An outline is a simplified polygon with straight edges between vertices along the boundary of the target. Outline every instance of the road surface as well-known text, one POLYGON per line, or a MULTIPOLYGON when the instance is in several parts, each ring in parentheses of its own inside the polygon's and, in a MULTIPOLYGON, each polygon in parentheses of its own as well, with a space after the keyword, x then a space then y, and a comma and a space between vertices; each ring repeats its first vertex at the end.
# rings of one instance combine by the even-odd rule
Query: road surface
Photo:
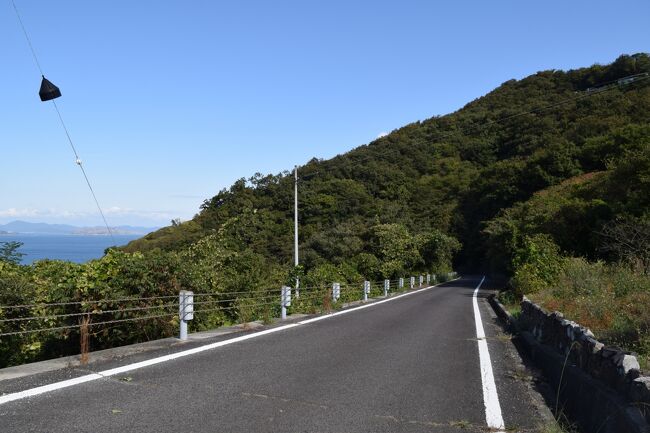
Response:
POLYGON ((534 432, 543 422, 536 396, 525 373, 517 369, 517 357, 511 342, 501 331, 482 292, 478 291, 476 301, 491 361, 489 366, 482 364, 473 302, 480 277, 462 279, 365 308, 315 321, 303 321, 286 328, 273 327, 263 336, 254 332, 224 336, 212 340, 178 345, 161 351, 87 365, 84 369, 68 369, 0 382, 0 394, 18 396, 16 400, 0 403, 0 432, 341 432, 490 432, 486 416, 487 397, 484 392, 487 367, 492 372, 500 412, 507 431, 534 432), (88 377, 95 373, 220 341, 226 342, 242 335, 255 337, 140 368, 24 398, 19 393, 72 378, 88 377))

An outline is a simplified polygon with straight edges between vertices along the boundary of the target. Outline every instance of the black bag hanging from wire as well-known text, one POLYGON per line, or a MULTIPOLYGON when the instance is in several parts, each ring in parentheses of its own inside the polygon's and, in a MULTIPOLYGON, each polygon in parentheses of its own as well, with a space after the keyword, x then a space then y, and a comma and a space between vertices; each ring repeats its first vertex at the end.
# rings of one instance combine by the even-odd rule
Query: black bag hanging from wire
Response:
POLYGON ((43 102, 55 99, 62 96, 60 89, 50 81, 42 75, 42 80, 40 88, 39 93, 40 98, 43 102))

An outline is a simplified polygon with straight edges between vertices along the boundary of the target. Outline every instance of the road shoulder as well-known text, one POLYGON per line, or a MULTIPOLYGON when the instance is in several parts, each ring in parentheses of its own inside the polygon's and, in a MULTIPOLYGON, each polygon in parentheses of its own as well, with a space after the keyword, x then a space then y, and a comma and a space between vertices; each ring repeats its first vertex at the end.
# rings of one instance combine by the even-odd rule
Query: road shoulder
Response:
POLYGON ((543 397, 548 392, 538 372, 527 364, 515 345, 515 336, 506 331, 506 325, 497 316, 487 299, 492 290, 481 290, 479 305, 490 352, 496 385, 498 390, 502 412, 507 431, 528 432, 540 431, 544 426, 555 425, 555 420, 543 397))

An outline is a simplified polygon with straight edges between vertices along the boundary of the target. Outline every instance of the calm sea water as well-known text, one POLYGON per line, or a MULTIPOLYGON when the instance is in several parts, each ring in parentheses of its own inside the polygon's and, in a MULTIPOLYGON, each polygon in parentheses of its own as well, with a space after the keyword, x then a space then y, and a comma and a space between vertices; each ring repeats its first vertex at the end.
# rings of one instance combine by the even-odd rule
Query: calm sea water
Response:
POLYGON ((114 241, 110 236, 100 235, 70 235, 12 234, 10 235, 0 235, 0 242, 18 241, 24 244, 19 250, 26 255, 22 257, 22 264, 30 264, 34 261, 42 259, 52 259, 65 260, 80 263, 102 257, 105 249, 111 246, 122 246, 134 239, 141 237, 141 235, 114 235, 114 241))

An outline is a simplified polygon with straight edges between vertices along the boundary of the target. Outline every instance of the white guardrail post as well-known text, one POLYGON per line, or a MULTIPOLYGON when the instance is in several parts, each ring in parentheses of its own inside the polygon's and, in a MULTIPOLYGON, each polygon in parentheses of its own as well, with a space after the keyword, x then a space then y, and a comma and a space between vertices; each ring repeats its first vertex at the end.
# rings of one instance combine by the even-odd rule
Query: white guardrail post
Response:
POLYGON ((387 297, 390 289, 390 281, 389 279, 385 279, 384 282, 384 297, 387 297))
POLYGON ((400 290, 404 288, 404 278, 399 278, 398 289, 400 290))
POLYGON ((188 291, 183 290, 179 292, 179 311, 180 327, 180 331, 179 340, 187 340, 188 332, 187 322, 193 319, 193 291, 188 291))
POLYGON ((419 286, 422 287, 424 280, 424 279, 423 275, 420 275, 419 278, 419 286))
POLYGON ((431 275, 430 274, 426 274, 426 281, 427 287, 430 283, 430 279, 431 275))
POLYGON ((415 284, 415 278, 416 277, 412 276, 410 278, 410 289, 413 289, 415 284))
POLYGON ((366 301, 368 300, 368 296, 370 292, 370 281, 364 281, 363 300, 366 301))
POLYGON ((339 300, 340 296, 340 283, 338 283, 334 282, 332 286, 332 298, 333 302, 337 302, 339 300))
POLYGON ((282 286, 281 291, 281 319, 286 319, 286 308, 290 306, 291 306, 291 287, 287 286, 282 286))

